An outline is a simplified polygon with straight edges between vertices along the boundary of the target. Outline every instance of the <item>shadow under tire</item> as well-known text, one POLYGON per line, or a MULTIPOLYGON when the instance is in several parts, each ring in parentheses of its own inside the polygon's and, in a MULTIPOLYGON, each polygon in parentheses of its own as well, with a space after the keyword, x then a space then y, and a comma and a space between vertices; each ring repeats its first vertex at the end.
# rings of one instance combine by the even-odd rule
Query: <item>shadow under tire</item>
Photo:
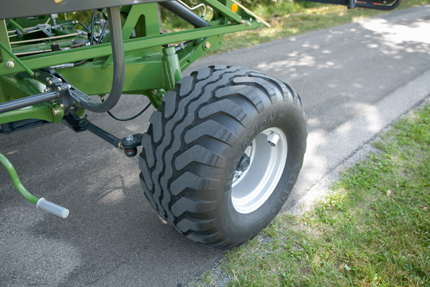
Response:
POLYGON ((157 213, 179 232, 192 240, 213 248, 228 249, 238 246, 252 238, 268 225, 280 210, 288 197, 301 169, 306 148, 307 127, 300 97, 292 88, 283 82, 264 74, 243 68, 220 66, 212 66, 194 72, 177 83, 175 90, 167 93, 159 110, 152 113, 150 126, 142 141, 143 147, 139 162, 141 183, 146 197, 157 213))

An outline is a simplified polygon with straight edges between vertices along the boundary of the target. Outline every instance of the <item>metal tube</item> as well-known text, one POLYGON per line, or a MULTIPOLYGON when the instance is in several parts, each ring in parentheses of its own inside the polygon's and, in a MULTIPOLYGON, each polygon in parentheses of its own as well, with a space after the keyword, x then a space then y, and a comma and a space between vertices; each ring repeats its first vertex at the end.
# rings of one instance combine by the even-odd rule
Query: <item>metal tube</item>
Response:
POLYGON ((81 102, 81 106, 91 111, 99 113, 105 112, 113 108, 120 99, 124 84, 125 65, 124 58, 124 51, 122 33, 122 29, 120 13, 120 7, 113 7, 111 8, 107 8, 108 13, 110 30, 111 36, 111 41, 113 60, 113 82, 111 90, 107 100, 102 103, 94 103, 89 101, 85 102, 81 102))
POLYGON ((0 103, 0 113, 2 113, 33 105, 37 104, 56 99, 59 97, 59 93, 55 91, 56 92, 49 92, 30 96, 10 101, 2 103, 0 103))
POLYGON ((26 189, 22 184, 17 174, 15 169, 9 160, 1 153, 0 154, 0 161, 6 169, 8 172, 13 183, 16 188, 24 198, 33 204, 37 204, 37 203, 39 199, 26 190, 26 189))
POLYGON ((16 22, 12 19, 8 19, 8 22, 22 33, 25 33, 25 31, 23 27, 21 26, 16 22))
POLYGON ((38 42, 48 40, 52 40, 65 38, 77 36, 80 34, 78 33, 71 33, 71 34, 56 36, 41 38, 34 39, 28 40, 24 40, 20 41, 10 42, 11 45, 14 45, 27 43, 38 42))
POLYGON ((197 28, 208 27, 209 25, 206 21, 202 19, 194 13, 176 1, 171 1, 167 2, 160 2, 159 4, 172 12, 192 25, 197 28))
POLYGON ((40 199, 33 195, 24 187, 19 178, 14 167, 8 159, 0 152, 0 161, 8 172, 13 183, 15 187, 20 193, 23 197, 31 203, 36 205, 37 207, 60 217, 65 218, 69 215, 69 210, 65 208, 41 198, 40 199))
POLYGON ((82 128, 87 130, 98 136, 104 140, 118 148, 121 148, 121 139, 118 138, 102 129, 95 125, 90 122, 90 121, 87 120, 80 124, 82 128))

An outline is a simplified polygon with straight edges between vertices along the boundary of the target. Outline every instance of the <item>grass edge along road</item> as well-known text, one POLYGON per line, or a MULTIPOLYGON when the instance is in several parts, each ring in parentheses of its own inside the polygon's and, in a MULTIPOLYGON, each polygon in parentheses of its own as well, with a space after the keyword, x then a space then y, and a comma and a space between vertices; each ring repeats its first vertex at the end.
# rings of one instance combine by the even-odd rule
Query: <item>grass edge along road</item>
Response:
POLYGON ((335 183, 330 194, 319 202, 314 209, 300 216, 281 214, 258 236, 243 246, 227 252, 225 257, 217 268, 202 275, 198 281, 192 282, 189 286, 401 286, 430 286, 430 107, 430 103, 412 114, 400 120, 374 144, 378 151, 369 155, 367 159, 350 168, 341 175, 341 179, 335 183))
POLYGON ((326 5, 310 2, 305 2, 281 1, 277 0, 271 5, 264 6, 259 6, 252 9, 256 14, 266 20, 272 27, 255 30, 251 31, 247 31, 224 35, 223 46, 218 50, 209 51, 205 57, 248 47, 309 32, 326 29, 337 26, 354 22, 366 18, 382 15, 417 6, 430 4, 430 0, 403 0, 399 7, 392 11, 384 11, 358 8, 348 10, 345 6, 335 5, 326 5))

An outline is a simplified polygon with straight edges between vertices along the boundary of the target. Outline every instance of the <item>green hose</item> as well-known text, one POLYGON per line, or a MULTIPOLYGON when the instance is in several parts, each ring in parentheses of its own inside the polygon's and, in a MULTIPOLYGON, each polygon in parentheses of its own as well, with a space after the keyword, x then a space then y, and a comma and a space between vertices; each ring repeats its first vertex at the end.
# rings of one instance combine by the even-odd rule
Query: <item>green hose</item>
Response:
POLYGON ((39 199, 31 194, 26 189, 22 184, 17 174, 15 169, 9 160, 1 153, 0 154, 0 161, 6 169, 8 172, 14 185, 19 192, 20 192, 22 196, 30 202, 36 205, 39 199))

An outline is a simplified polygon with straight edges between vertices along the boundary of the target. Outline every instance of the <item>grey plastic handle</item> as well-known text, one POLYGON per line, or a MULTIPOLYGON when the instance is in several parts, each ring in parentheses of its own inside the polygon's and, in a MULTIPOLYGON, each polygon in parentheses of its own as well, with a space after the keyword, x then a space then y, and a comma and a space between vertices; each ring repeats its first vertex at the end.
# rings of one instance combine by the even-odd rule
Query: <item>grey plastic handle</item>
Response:
POLYGON ((46 200, 47 199, 41 198, 40 198, 37 203, 36 206, 41 209, 60 217, 65 218, 69 215, 69 210, 56 204, 46 200))

